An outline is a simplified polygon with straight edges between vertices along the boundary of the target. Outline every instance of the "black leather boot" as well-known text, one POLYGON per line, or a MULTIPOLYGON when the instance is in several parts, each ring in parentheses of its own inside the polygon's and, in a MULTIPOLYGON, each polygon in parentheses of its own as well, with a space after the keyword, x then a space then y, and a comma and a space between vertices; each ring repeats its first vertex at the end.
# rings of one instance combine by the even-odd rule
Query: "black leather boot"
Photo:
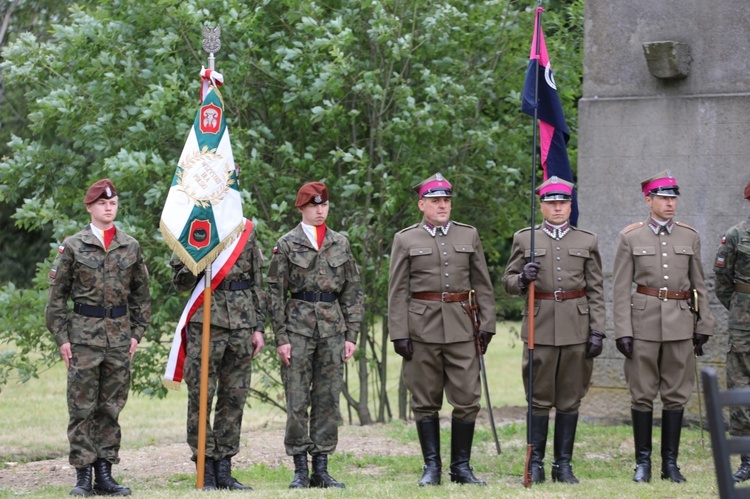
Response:
POLYGON ((556 412, 554 443, 554 458, 551 475, 553 482, 559 482, 571 484, 576 484, 580 482, 573 473, 571 462, 578 419, 578 413, 562 413, 556 412))
POLYGON ((252 490, 252 487, 243 485, 231 475, 231 457, 225 457, 220 460, 215 462, 216 476, 216 484, 219 489, 238 490, 252 490))
POLYGON ((421 447, 424 462, 423 471, 419 486, 434 485, 441 485, 441 472, 442 466, 440 452, 440 436, 439 417, 434 417, 415 422, 421 447))
POLYGON ((662 465, 661 478, 670 480, 676 483, 683 483, 687 481, 681 473, 677 462, 683 418, 683 410, 662 410, 662 442, 661 449, 662 465))
POLYGON ((531 444, 532 448, 531 452, 530 465, 531 483, 542 483, 545 481, 544 460, 547 440, 549 419, 549 415, 536 415, 532 414, 531 419, 531 444))
POLYGON ((650 482, 651 478, 652 429, 653 421, 653 411, 639 411, 631 408, 631 413, 633 425, 636 465, 634 471, 633 481, 645 483, 650 482))
POLYGON ((92 485, 92 465, 89 464, 81 468, 76 468, 77 481, 75 487, 70 491, 70 495, 81 496, 89 496, 93 494, 92 485))
POLYGON ((309 471, 306 453, 301 453, 293 456, 295 467, 295 474, 288 488, 308 488, 310 485, 309 471))
MULTIPOLYGON (((215 461, 211 458, 205 457, 204 474, 204 479, 202 491, 212 491, 217 490, 215 472, 216 464, 215 466, 215 461)), ((196 466, 197 468, 197 461, 196 466)))
POLYGON ((451 481, 455 483, 485 486, 485 482, 478 479, 474 476, 470 464, 471 449, 473 440, 475 424, 474 422, 468 422, 453 418, 452 420, 451 439, 451 458, 450 471, 451 481))
POLYGON ((131 490, 127 487, 121 485, 115 481, 111 474, 111 470, 112 464, 107 460, 99 458, 94 464, 94 472, 95 476, 94 485, 94 493, 97 495, 107 495, 126 496, 131 494, 131 490))
POLYGON ((733 479, 735 483, 738 483, 746 481, 750 478, 750 454, 741 454, 741 463, 737 471, 733 474, 733 479))
POLYGON ((312 456, 313 473, 310 478, 310 487, 325 488, 329 488, 333 487, 338 488, 345 488, 344 484, 335 480, 334 478, 329 475, 327 471, 328 455, 322 454, 312 456))

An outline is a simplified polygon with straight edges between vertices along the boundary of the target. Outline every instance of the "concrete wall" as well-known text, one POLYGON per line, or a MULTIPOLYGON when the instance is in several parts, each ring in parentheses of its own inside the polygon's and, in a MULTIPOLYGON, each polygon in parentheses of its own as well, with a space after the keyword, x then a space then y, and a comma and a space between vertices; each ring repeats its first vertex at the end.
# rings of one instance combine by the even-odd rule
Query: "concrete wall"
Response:
MULTIPOLYGON (((649 210, 640 191, 640 180, 669 167, 681 187, 676 219, 699 229, 702 242, 702 257, 717 328, 698 366, 714 365, 723 374, 723 364, 727 348, 726 315, 713 293, 713 259, 723 231, 750 215, 750 205, 741 197, 744 187, 750 179, 750 59, 750 4, 745 0, 718 0, 711 2, 696 0, 634 0, 627 2, 608 0, 587 0, 585 8, 584 96, 579 105, 579 140, 578 179, 581 227, 598 233, 605 275, 608 340, 603 355, 595 361, 594 384, 580 411, 587 417, 629 418, 630 399, 623 375, 623 358, 615 348, 612 321, 612 274, 617 233, 630 223, 647 219, 649 210), (689 76, 679 80, 661 80, 650 75, 643 52, 642 43, 669 40, 690 45, 692 59, 689 76)), ((697 397, 693 396, 689 409, 697 418, 697 397)))

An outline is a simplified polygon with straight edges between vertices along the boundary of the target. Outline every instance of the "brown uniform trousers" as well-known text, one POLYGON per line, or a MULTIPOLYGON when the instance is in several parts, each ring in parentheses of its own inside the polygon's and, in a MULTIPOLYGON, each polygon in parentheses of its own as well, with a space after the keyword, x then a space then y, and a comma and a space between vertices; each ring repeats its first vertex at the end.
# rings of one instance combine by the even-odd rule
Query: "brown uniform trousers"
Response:
POLYGON ((413 342, 414 354, 412 360, 404 362, 404 381, 412 396, 411 406, 417 421, 434 417, 442 406, 444 389, 448 401, 453 407, 453 418, 473 423, 480 408, 480 393, 479 368, 471 320, 459 302, 451 303, 413 299, 411 294, 422 292, 440 292, 457 293, 475 289, 480 311, 481 329, 493 333, 496 327, 494 294, 479 235, 474 227, 452 221, 447 234, 437 231, 433 237, 425 228, 425 220, 419 224, 406 228, 395 235, 392 249, 388 300, 389 308, 388 324, 391 341, 410 338, 413 342))
MULTIPOLYGON (((534 289, 538 293, 552 293, 557 290, 570 291, 585 290, 585 296, 564 300, 534 300, 535 334, 533 400, 533 413, 540 416, 547 415, 553 406, 558 412, 575 413, 589 388, 594 360, 586 358, 586 343, 591 329, 604 331, 605 311, 601 262, 596 234, 573 228, 559 240, 551 238, 537 226, 535 233, 535 261, 541 264, 534 289)), ((525 295, 527 290, 520 287, 518 278, 531 256, 530 241, 530 227, 515 233, 509 260, 503 278, 504 289, 511 295, 525 295)), ((524 347, 522 372, 525 390, 528 396, 528 302, 523 312, 522 335, 524 347)))
POLYGON ((652 411, 654 398, 659 392, 665 410, 682 410, 689 399, 694 385, 694 360, 692 343, 693 329, 693 316, 686 300, 664 299, 635 292, 632 284, 658 289, 665 288, 671 291, 697 290, 701 320, 698 324, 697 333, 712 335, 714 319, 710 311, 702 266, 699 235, 695 229, 675 221, 670 231, 662 227, 656 235, 647 221, 628 226, 619 234, 615 259, 613 284, 614 326, 616 338, 633 337, 633 358, 625 360, 625 375, 632 399, 631 406, 638 411, 652 411))

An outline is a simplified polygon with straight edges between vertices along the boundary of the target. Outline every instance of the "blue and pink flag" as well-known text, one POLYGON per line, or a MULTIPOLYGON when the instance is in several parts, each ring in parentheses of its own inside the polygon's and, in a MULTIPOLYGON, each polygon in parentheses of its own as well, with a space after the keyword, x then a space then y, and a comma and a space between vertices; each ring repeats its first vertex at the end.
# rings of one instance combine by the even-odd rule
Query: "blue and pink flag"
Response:
MULTIPOLYGON (((545 10, 541 7, 536 8, 534 31, 530 54, 530 59, 523 91, 522 112, 531 116, 536 115, 539 125, 541 160, 544 181, 553 175, 568 181, 574 182, 566 147, 570 136, 552 72, 541 23, 541 13, 545 10)), ((570 223, 576 227, 578 216, 577 193, 574 188, 570 223)))

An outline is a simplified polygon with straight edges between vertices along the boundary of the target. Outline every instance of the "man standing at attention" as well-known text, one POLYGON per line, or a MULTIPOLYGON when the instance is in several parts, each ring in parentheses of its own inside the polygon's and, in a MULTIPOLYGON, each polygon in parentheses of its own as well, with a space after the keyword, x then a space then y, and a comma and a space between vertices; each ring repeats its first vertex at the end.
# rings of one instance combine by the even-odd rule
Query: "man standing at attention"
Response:
POLYGON ((624 373, 630 391, 636 462, 634 482, 650 482, 651 476, 653 401, 659 393, 662 401, 661 478, 681 483, 686 481, 677 463, 684 408, 690 398, 694 384, 694 354, 699 353, 713 331, 714 319, 709 308, 701 258, 700 239, 696 229, 674 220, 679 188, 670 170, 666 170, 641 182, 645 203, 650 207, 650 215, 645 221, 632 224, 619 233, 615 258, 613 284, 614 326, 617 349, 625 356, 624 373), (695 328, 691 308, 695 289, 697 294, 700 316, 695 328))
POLYGON ((286 395, 287 421, 284 440, 287 455, 293 456, 296 471, 289 488, 332 487, 344 488, 343 484, 328 474, 328 455, 335 451, 338 439, 339 401, 343 378, 343 364, 354 354, 360 325, 364 315, 364 297, 360 284, 360 277, 347 237, 325 226, 329 210, 329 191, 323 182, 308 182, 299 189, 295 203, 301 214, 301 223, 280 238, 274 248, 267 278, 270 291, 271 316, 278 353, 282 363, 282 376, 286 395), (313 474, 309 476, 307 454, 312 456, 313 474))
POLYGON ((452 186, 439 172, 413 187, 419 197, 418 206, 423 215, 422 221, 399 232, 394 236, 391 255, 388 301, 388 320, 389 334, 395 350, 404 359, 403 370, 404 381, 412 395, 411 406, 415 419, 425 465, 419 485, 441 485, 441 469, 439 412, 442 406, 444 392, 452 407, 450 480, 455 483, 486 485, 474 476, 469 463, 476 419, 480 406, 481 395, 478 348, 484 353, 496 329, 494 293, 478 232, 474 227, 451 220, 452 186), (472 320, 465 310, 469 303, 479 305, 480 330, 475 335, 472 320))
MULTIPOLYGON (((726 359, 726 369, 727 385, 729 389, 750 387, 750 219, 746 219, 728 230, 722 238, 716 256, 713 269, 715 274, 715 292, 718 299, 729 311, 728 320, 729 348, 726 359)), ((750 436, 750 407, 736 406, 731 408, 729 433, 734 436, 750 436)), ((750 479, 750 454, 741 454, 741 466, 734 475, 735 482, 743 482, 750 479)), ((744 198, 750 202, 750 183, 744 188, 744 198)))
MULTIPOLYGON (((264 325, 266 313, 266 299, 263 283, 264 260, 257 241, 257 236, 251 221, 246 221, 245 233, 241 235, 235 251, 240 252, 233 264, 227 261, 228 270, 223 278, 212 290, 210 317, 210 344, 208 380, 205 463, 203 489, 253 490, 250 486, 243 485, 232 476, 231 460, 239 451, 243 413, 251 381, 252 361, 264 346, 264 325), (210 417, 215 394, 216 402, 212 426, 210 417)), ((188 389, 187 424, 187 441, 192 453, 192 460, 197 463, 200 398, 201 362, 204 314, 200 305, 188 319, 184 376, 188 389)), ((173 284, 178 291, 193 290, 199 282, 204 280, 203 273, 196 277, 177 256, 173 255, 170 262, 173 270, 173 284)), ((214 278, 220 273, 213 272, 214 278)))
POLYGON ((150 322, 149 276, 137 241, 114 226, 118 208, 118 196, 110 179, 102 179, 91 185, 83 200, 92 221, 81 231, 63 241, 49 274, 50 292, 45 314, 47 328, 53 334, 67 369, 68 435, 70 446, 69 462, 76 468, 77 482, 70 495, 130 495, 130 489, 119 484, 111 475, 112 464, 118 464, 121 434, 118 418, 128 398, 131 376, 131 362, 139 342, 150 322), (68 300, 73 301, 73 314, 68 309, 68 300), (95 477, 92 490, 92 467, 95 477))
MULTIPOLYGON (((535 259, 531 262, 530 227, 515 233, 510 257, 503 278, 504 289, 511 295, 526 295, 531 282, 535 282, 535 338, 531 427, 532 452, 530 461, 531 483, 542 483, 545 479, 543 463, 547 438, 550 408, 555 408, 554 459, 552 466, 552 481, 578 484, 571 465, 580 404, 590 385, 594 358, 601 353, 604 336, 605 311, 601 262, 596 235, 569 225, 573 184, 553 176, 537 189, 544 222, 535 228, 535 259)), ((528 303, 522 326, 522 338, 525 343, 522 372, 526 393, 528 398, 528 303)))

